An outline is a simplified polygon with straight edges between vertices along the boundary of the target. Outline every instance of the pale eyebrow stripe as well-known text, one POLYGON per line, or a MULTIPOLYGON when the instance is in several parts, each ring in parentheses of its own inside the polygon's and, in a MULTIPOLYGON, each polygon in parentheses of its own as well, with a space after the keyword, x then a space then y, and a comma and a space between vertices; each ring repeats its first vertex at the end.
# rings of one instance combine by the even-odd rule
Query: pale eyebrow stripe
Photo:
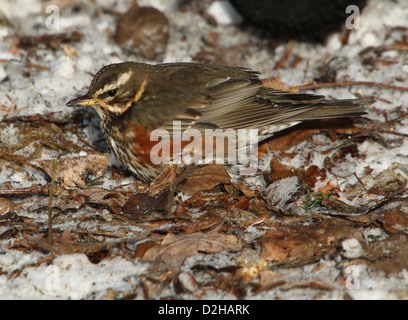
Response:
POLYGON ((100 89, 95 92, 95 96, 97 96, 102 93, 110 90, 115 89, 119 86, 124 84, 125 83, 131 78, 133 72, 130 69, 129 71, 120 75, 117 80, 113 83, 107 83, 104 87, 100 89))

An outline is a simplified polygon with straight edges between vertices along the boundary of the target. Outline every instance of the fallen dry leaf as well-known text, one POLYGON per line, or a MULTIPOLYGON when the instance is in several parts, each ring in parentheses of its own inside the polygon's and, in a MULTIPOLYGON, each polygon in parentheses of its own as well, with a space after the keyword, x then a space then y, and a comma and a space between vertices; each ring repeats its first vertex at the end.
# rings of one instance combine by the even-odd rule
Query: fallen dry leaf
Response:
POLYGON ((365 249, 366 254, 364 255, 371 261, 372 261, 376 268, 381 270, 387 273, 398 273, 404 270, 408 270, 408 242, 407 235, 403 234, 394 234, 385 240, 372 242, 365 249))
POLYGON ((408 231, 408 213, 404 211, 403 212, 402 206, 400 206, 395 208, 388 210, 384 213, 382 215, 378 220, 383 226, 387 231, 394 233, 404 232, 407 233, 408 231))
POLYGON ((259 217, 266 218, 266 217, 270 217, 277 213, 277 209, 273 207, 269 207, 265 200, 260 198, 254 198, 252 202, 250 204, 248 208, 248 210, 254 213, 259 217))
POLYGON ((83 253, 87 255, 91 262, 98 263, 98 257, 105 257, 109 253, 111 248, 118 244, 127 242, 138 241, 147 237, 149 233, 147 232, 141 232, 136 235, 131 237, 122 237, 114 241, 88 242, 74 242, 66 238, 73 238, 74 235, 63 234, 63 237, 57 238, 53 238, 52 244, 49 243, 47 239, 41 239, 29 241, 29 245, 34 245, 39 247, 45 250, 50 251, 55 254, 66 254, 83 253))
POLYGON ((189 174, 187 178, 183 181, 177 185, 177 190, 187 194, 193 194, 197 192, 202 191, 209 190, 220 184, 228 184, 231 182, 231 178, 226 170, 225 166, 217 164, 210 164, 203 166, 194 168, 189 174))
POLYGON ((267 145, 269 150, 282 151, 288 150, 293 146, 298 144, 320 131, 319 129, 310 129, 304 130, 298 129, 294 129, 286 134, 279 136, 274 137, 268 141, 267 145))
POLYGON ((10 212, 14 212, 14 206, 13 202, 6 198, 1 197, 0 200, 0 216, 4 215, 10 212))
POLYGON ((327 178, 326 169, 322 168, 321 169, 315 165, 311 165, 306 171, 305 174, 305 178, 306 182, 310 188, 314 188, 317 181, 323 181, 327 178))
POLYGON ((196 193, 191 197, 184 202, 188 207, 193 208, 203 208, 206 204, 210 203, 213 205, 215 205, 223 203, 224 198, 225 199, 226 195, 214 194, 206 194, 196 193))
POLYGON ((149 189, 147 192, 141 193, 136 194, 130 197, 126 203, 122 206, 122 212, 126 215, 131 215, 135 219, 141 218, 142 216, 151 212, 159 208, 160 204, 167 198, 170 193, 170 189, 163 189, 162 192, 154 194, 150 194, 149 189))
POLYGON ((333 198, 327 197, 323 197, 321 200, 321 207, 331 212, 328 214, 338 215, 343 215, 352 216, 350 217, 361 215, 363 211, 365 208, 351 206, 344 202, 340 200, 333 198))
POLYGON ((292 176, 272 183, 266 188, 263 191, 263 197, 269 206, 273 208, 277 208, 287 210, 287 206, 294 202, 298 195, 301 191, 303 187, 302 181, 296 176, 292 176))
POLYGON ((156 242, 152 241, 145 241, 147 242, 143 242, 137 245, 136 249, 134 252, 134 256, 140 259, 145 255, 146 251, 155 246, 157 246, 156 242))
POLYGON ((76 236, 74 232, 73 234, 69 229, 65 229, 62 234, 61 239, 62 243, 74 243, 75 241, 76 236))
POLYGON ((297 176, 301 179, 303 179, 304 174, 305 176, 304 170, 291 166, 281 164, 279 160, 276 158, 272 158, 271 162, 270 163, 271 171, 270 176, 272 181, 276 181, 282 179, 284 179, 290 177, 297 176))
POLYGON ((241 249, 242 245, 239 240, 235 235, 226 235, 213 230, 212 232, 206 233, 197 232, 192 234, 187 234, 177 235, 170 233, 165 236, 160 246, 155 246, 148 249, 144 255, 142 260, 147 261, 152 261, 156 259, 175 265, 180 266, 187 257, 205 253, 212 254, 221 252, 226 250, 231 251, 237 251, 241 249))
POLYGON ((336 219, 327 219, 310 226, 284 226, 277 229, 270 230, 262 239, 262 253, 265 260, 274 261, 279 264, 296 265, 301 265, 315 260, 332 249, 334 249, 338 246, 338 242, 345 238, 352 238, 363 239, 362 231, 355 227, 352 222, 336 219))
POLYGON ((144 192, 133 195, 122 208, 124 214, 132 214, 136 218, 153 211, 157 209, 164 209, 168 212, 174 203, 174 193, 178 191, 190 194, 205 190, 208 190, 222 183, 230 183, 230 178, 224 166, 213 164, 203 166, 188 166, 170 165, 166 166, 162 173, 154 180, 149 188, 144 192))
POLYGON ((177 184, 187 176, 192 167, 188 166, 168 165, 164 169, 155 179, 147 190, 144 192, 133 195, 129 199, 124 205, 122 209, 123 213, 127 215, 133 215, 134 218, 140 218, 143 214, 147 214, 157 209, 163 209, 169 211, 174 201, 174 194, 177 184))
MULTIPOLYGON (((305 122, 294 127, 283 133, 279 133, 267 141, 267 147, 269 150, 282 151, 289 150, 292 146, 297 145, 315 134, 319 133, 323 131, 331 131, 331 134, 337 133, 344 134, 354 134, 361 129, 354 127, 353 120, 351 119, 345 119, 329 119, 314 121, 305 122)), ((261 150, 264 152, 266 150, 261 150)))
MULTIPOLYGON (((87 180, 89 176, 93 176, 93 178, 98 178, 102 176, 109 165, 110 157, 110 153, 99 154, 101 153, 89 153, 85 156, 81 156, 73 158, 62 158, 58 159, 58 164, 56 174, 56 181, 62 182, 68 186, 83 186, 87 184, 86 180, 87 180)), ((54 160, 37 160, 42 169, 50 176, 52 175, 54 160)))
POLYGON ((275 77, 273 78, 267 79, 263 79, 262 82, 265 87, 283 91, 285 91, 289 92, 289 88, 287 87, 285 83, 283 83, 279 77, 275 77))
POLYGON ((53 253, 60 254, 66 254, 83 253, 87 254, 97 252, 104 249, 108 245, 104 242, 86 243, 72 242, 67 242, 63 239, 59 238, 60 239, 55 239, 51 245, 44 239, 35 242, 38 246, 46 250, 52 251, 53 253))
POLYGON ((221 222, 221 218, 210 214, 205 214, 203 215, 202 215, 198 218, 191 220, 193 221, 182 220, 177 224, 176 228, 177 230, 181 230, 187 234, 190 234, 195 233, 200 231, 209 230, 210 228, 214 228, 215 226, 221 222))
POLYGON ((41 46, 42 45, 46 47, 46 48, 55 49, 63 43, 69 43, 81 41, 85 37, 82 33, 74 31, 69 33, 49 34, 44 34, 37 36, 22 36, 18 37, 18 48, 23 49, 29 49, 33 47, 41 46))
POLYGON ((401 190, 407 185, 406 179, 400 174, 392 169, 388 169, 383 171, 378 175, 374 178, 375 183, 368 191, 372 193, 388 196, 392 195, 392 194, 401 190))

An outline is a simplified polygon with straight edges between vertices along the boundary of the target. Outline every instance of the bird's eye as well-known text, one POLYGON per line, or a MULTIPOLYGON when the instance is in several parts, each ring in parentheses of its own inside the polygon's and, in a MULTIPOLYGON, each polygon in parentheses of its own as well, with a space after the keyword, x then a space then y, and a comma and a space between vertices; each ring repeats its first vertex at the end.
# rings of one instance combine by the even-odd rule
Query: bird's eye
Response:
POLYGON ((113 97, 116 95, 117 91, 117 89, 113 89, 108 91, 107 92, 108 96, 113 97))

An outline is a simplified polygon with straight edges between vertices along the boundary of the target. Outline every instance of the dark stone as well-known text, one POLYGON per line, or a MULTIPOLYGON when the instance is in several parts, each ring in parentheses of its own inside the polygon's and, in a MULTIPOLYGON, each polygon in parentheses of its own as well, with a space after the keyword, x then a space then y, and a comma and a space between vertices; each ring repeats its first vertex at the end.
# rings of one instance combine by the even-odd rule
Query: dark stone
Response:
POLYGON ((330 33, 341 30, 351 13, 346 13, 347 6, 352 5, 358 6, 360 13, 366 4, 367 0, 357 0, 353 1, 349 0, 259 0, 255 1, 239 0, 230 0, 239 13, 245 18, 246 22, 271 32, 273 38, 286 39, 296 39, 317 42, 323 41, 330 33))
POLYGON ((164 54, 167 46, 168 36, 168 23, 167 19, 163 13, 156 9, 151 7, 140 7, 134 4, 126 13, 118 18, 115 38, 119 46, 135 52, 145 58, 151 60, 159 59, 160 55, 164 54))

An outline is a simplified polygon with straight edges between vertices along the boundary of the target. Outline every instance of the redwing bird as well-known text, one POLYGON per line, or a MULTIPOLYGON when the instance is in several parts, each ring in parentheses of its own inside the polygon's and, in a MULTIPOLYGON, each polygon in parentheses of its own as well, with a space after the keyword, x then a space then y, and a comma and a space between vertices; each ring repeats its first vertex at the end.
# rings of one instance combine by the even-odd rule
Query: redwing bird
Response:
POLYGON ((172 63, 153 65, 134 62, 125 62, 105 66, 95 75, 86 94, 68 102, 66 106, 89 106, 95 109, 101 120, 101 129, 116 158, 138 177, 147 182, 151 182, 163 169, 166 163, 154 164, 151 158, 152 148, 159 142, 151 140, 151 132, 156 129, 166 129, 171 139, 175 139, 173 129, 175 121, 181 126, 181 130, 194 129, 204 133, 206 129, 236 130, 243 129, 257 129, 259 143, 275 133, 304 121, 338 117, 353 117, 365 114, 364 108, 373 101, 364 99, 327 100, 324 96, 309 94, 295 94, 264 87, 258 72, 246 68, 194 63, 172 63))

